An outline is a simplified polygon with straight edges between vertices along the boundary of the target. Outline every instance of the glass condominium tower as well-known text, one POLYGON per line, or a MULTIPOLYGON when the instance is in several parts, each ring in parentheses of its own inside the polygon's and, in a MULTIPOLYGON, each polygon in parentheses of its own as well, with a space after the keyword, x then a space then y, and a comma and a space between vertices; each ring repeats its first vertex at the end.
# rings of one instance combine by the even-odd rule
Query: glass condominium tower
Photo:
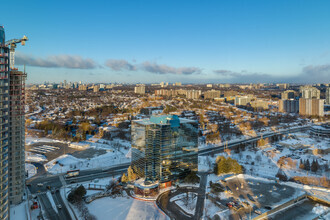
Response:
POLYGON ((4 28, 0 25, 0 219, 8 219, 8 209, 9 211, 8 202, 8 136, 9 98, 9 48, 5 46, 5 33, 4 28))
POLYGON ((183 176, 189 172, 198 170, 198 122, 193 120, 183 119, 175 115, 161 115, 159 116, 153 116, 149 119, 136 120, 132 121, 131 129, 132 139, 132 167, 137 171, 139 176, 145 178, 145 184, 152 183, 156 181, 163 183, 169 182, 183 176))

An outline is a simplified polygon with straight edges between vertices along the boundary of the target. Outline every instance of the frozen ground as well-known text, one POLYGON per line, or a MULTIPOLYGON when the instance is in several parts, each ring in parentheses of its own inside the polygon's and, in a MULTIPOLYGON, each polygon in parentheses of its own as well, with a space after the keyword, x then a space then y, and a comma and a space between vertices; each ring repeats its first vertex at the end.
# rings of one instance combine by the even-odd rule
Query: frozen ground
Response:
POLYGON ((25 201, 20 204, 18 205, 11 205, 10 208, 10 218, 14 220, 23 220, 27 219, 27 208, 26 210, 27 202, 25 201))
POLYGON ((170 203, 171 202, 175 201, 174 202, 187 213, 194 215, 197 201, 197 198, 198 194, 196 193, 188 192, 188 195, 187 193, 183 193, 176 196, 170 199, 170 203))
POLYGON ((59 173, 63 173, 69 170, 75 169, 79 169, 81 170, 94 168, 105 167, 123 163, 130 162, 130 158, 127 156, 130 148, 130 143, 126 141, 119 140, 109 141, 104 140, 100 140, 96 143, 90 142, 89 141, 90 147, 84 151, 80 151, 71 155, 68 154, 62 155, 44 165, 47 171, 54 174, 59 173), (88 154, 83 153, 86 151, 88 154), (72 155, 78 156, 76 157, 72 155))
POLYGON ((116 197, 115 199, 108 197, 103 197, 105 198, 98 199, 87 205, 89 212, 93 215, 99 220, 107 219, 118 220, 123 220, 152 219, 158 220, 163 219, 167 219, 165 215, 159 210, 154 202, 150 202, 137 200, 130 197, 116 197))
POLYGON ((27 172, 28 176, 27 178, 31 178, 33 176, 37 173, 37 169, 36 168, 33 164, 27 163, 25 163, 25 171, 27 172))
POLYGON ((28 145, 30 145, 34 143, 43 142, 57 142, 66 143, 66 142, 53 139, 47 138, 40 138, 36 137, 26 136, 25 140, 25 144, 28 145))
POLYGON ((46 156, 42 155, 43 154, 38 154, 26 151, 25 152, 25 161, 28 162, 43 162, 47 161, 47 160, 46 156))
POLYGON ((295 176, 314 176, 318 177, 330 175, 329 171, 326 171, 323 167, 329 164, 330 158, 330 153, 328 153, 330 148, 330 138, 322 138, 310 137, 308 133, 297 133, 288 135, 285 139, 279 142, 265 145, 254 148, 248 147, 244 150, 240 150, 238 151, 232 150, 211 156, 207 156, 199 157, 199 170, 207 170, 207 166, 214 164, 217 156, 222 156, 234 158, 245 168, 247 174, 254 176, 259 176, 267 178, 274 178, 278 171, 281 165, 279 163, 280 158, 285 158, 285 163, 282 167, 282 169, 289 178, 295 176), (308 172, 299 168, 300 160, 306 160, 308 159, 311 165, 313 160, 317 160, 321 168, 315 173, 310 171, 308 172), (315 149, 321 149, 321 153, 315 153, 315 149))
MULTIPOLYGON (((310 191, 315 196, 321 195, 324 200, 329 200, 330 190, 320 189, 289 182, 284 182, 276 183, 275 181, 259 177, 255 177, 248 175, 235 175, 233 176, 227 175, 227 178, 213 174, 208 176, 208 181, 217 182, 224 186, 226 191, 218 194, 211 193, 211 189, 207 187, 207 192, 209 192, 211 197, 218 201, 217 203, 208 199, 205 200, 205 207, 209 207, 206 213, 211 218, 215 215, 224 216, 226 212, 227 217, 231 212, 227 211, 226 203, 237 199, 241 202, 247 202, 256 210, 260 210, 262 213, 267 211, 266 206, 274 208, 284 203, 300 196, 310 191)), ((299 205, 297 209, 293 208, 279 212, 277 215, 282 217, 277 219, 291 219, 289 218, 283 218, 290 215, 292 219, 311 219, 317 216, 315 212, 327 212, 326 208, 308 200, 299 205), (292 218, 299 215, 302 218, 292 218), (287 213, 284 216, 283 213, 287 213)), ((249 213, 239 212, 240 216, 248 215, 249 213)), ((252 212, 252 217, 257 217, 256 213, 252 212)), ((238 213, 232 212, 233 216, 238 213)))

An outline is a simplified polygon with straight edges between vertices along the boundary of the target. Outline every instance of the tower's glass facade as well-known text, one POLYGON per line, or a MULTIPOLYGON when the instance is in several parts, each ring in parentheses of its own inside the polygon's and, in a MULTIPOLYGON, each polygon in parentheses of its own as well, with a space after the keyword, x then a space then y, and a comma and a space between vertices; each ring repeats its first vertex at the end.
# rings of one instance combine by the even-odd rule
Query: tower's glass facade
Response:
POLYGON ((0 219, 8 219, 8 121, 9 113, 8 115, 9 109, 9 48, 4 46, 5 40, 4 36, 5 36, 3 27, 0 26, 0 219))
POLYGON ((160 116, 153 116, 149 119, 136 120, 132 122, 131 130, 132 134, 132 165, 137 171, 140 176, 144 176, 146 182, 160 181, 161 183, 173 180, 190 171, 198 171, 198 122, 191 120, 178 118, 176 115, 162 115, 160 116))

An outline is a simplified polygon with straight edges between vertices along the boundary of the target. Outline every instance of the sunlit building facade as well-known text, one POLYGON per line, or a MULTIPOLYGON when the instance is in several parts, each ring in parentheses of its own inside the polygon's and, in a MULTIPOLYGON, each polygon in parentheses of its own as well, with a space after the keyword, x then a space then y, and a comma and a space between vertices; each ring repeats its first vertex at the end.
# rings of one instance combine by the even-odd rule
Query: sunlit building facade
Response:
POLYGON ((132 133, 132 165, 137 171, 139 176, 144 176, 145 182, 146 184, 158 181, 160 184, 170 182, 184 175, 190 171, 198 171, 198 122, 193 120, 183 119, 175 115, 162 115, 160 116, 153 116, 149 119, 145 119, 132 121, 131 131, 132 133))

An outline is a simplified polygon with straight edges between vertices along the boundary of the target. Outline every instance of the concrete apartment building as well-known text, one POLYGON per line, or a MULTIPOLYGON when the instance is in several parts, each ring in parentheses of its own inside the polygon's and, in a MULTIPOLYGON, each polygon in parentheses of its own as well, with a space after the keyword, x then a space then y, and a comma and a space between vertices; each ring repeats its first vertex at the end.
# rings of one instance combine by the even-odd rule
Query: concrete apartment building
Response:
POLYGON ((252 98, 253 97, 247 96, 236 96, 234 102, 235 106, 245 106, 249 103, 251 102, 252 98))
POLYGON ((301 86, 300 88, 301 98, 308 99, 320 99, 320 90, 317 89, 317 88, 310 86, 301 86))
POLYGON ((330 87, 327 87, 326 90, 325 96, 326 100, 325 98, 325 104, 330 105, 330 87))
POLYGON ((204 94, 204 99, 211 99, 220 98, 221 94, 220 90, 216 90, 212 89, 213 90, 205 91, 204 94))
POLYGON ((201 90, 187 90, 186 93, 186 98, 189 99, 199 99, 202 93, 201 94, 201 90))
POLYGON ((298 113, 299 111, 299 101, 294 99, 288 99, 284 100, 283 99, 279 100, 279 111, 285 113, 298 113))
POLYGON ((9 214, 8 212, 9 208, 8 187, 8 159, 9 137, 9 76, 9 48, 5 46, 5 33, 4 28, 0 25, 0 218, 5 220, 9 218, 9 214))
POLYGON ((281 99, 283 100, 294 99, 295 97, 295 91, 291 90, 286 90, 288 91, 283 91, 285 92, 281 93, 281 99))
POLYGON ((324 100, 322 99, 310 99, 300 98, 299 101, 299 113, 300 115, 313 116, 324 116, 324 100))
POLYGON ((137 94, 145 94, 145 85, 141 84, 142 85, 136 85, 134 89, 134 92, 137 94))

